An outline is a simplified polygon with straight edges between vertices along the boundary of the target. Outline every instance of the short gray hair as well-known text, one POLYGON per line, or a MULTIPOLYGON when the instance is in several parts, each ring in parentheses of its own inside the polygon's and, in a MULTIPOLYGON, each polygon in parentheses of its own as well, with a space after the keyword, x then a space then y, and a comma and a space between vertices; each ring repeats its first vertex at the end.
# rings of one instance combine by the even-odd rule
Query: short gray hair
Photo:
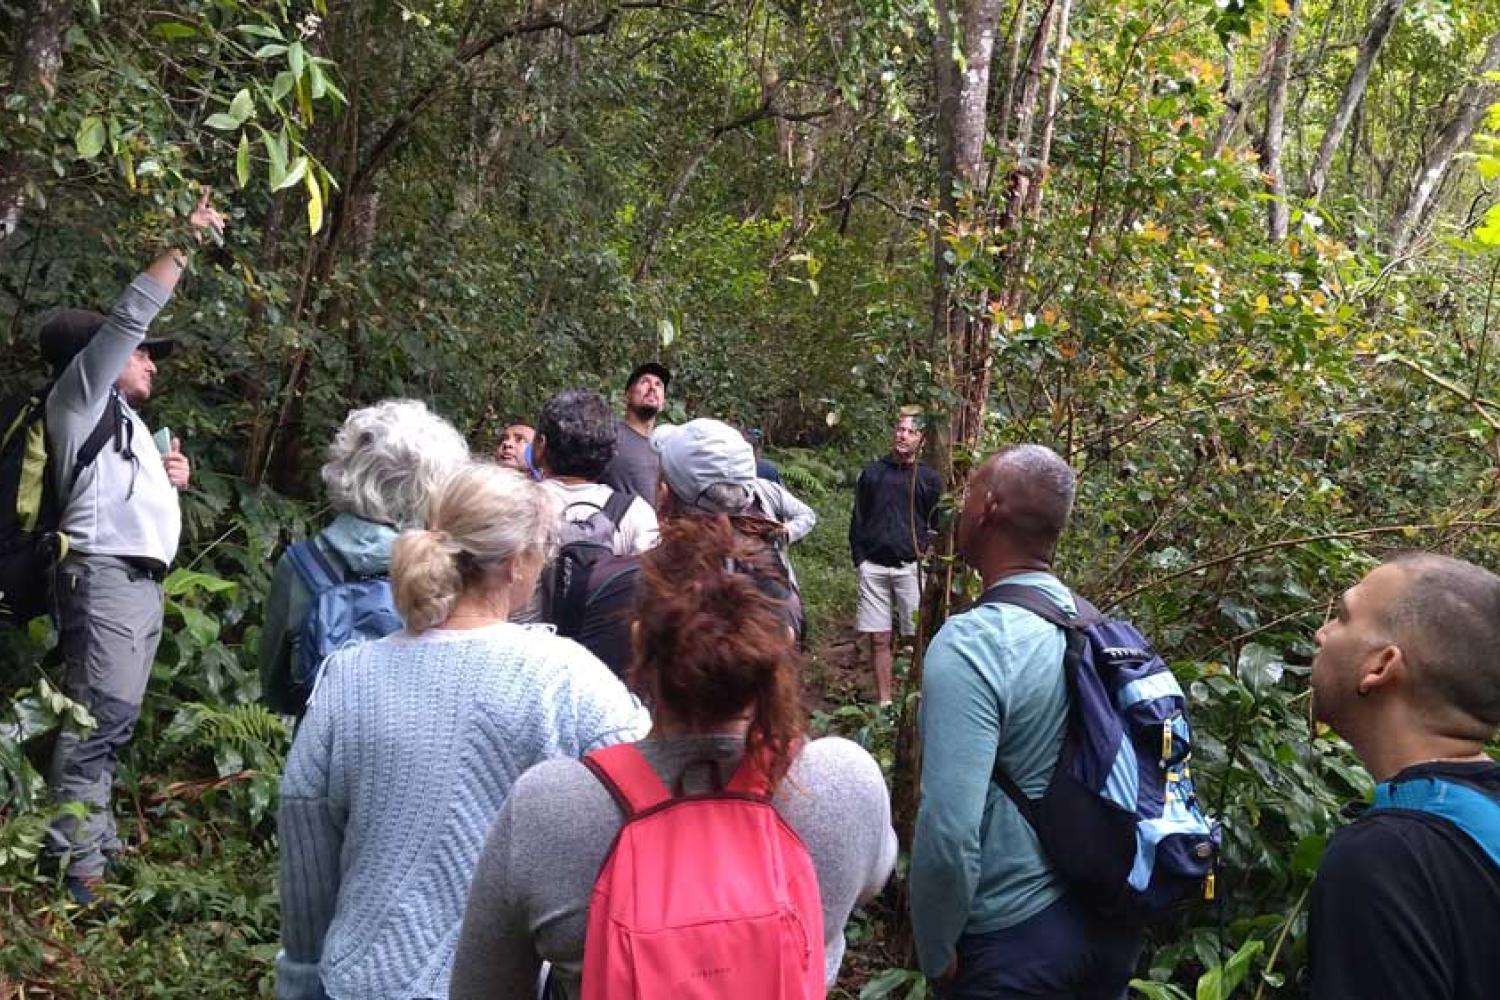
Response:
POLYGON ((1438 707, 1467 716, 1480 724, 1492 738, 1500 722, 1500 576, 1469 562, 1433 552, 1403 552, 1389 561, 1404 570, 1403 590, 1386 611, 1387 628, 1412 663, 1424 698, 1438 707))
POLYGON ((699 510, 717 514, 736 515, 742 514, 750 508, 754 497, 749 487, 739 483, 723 482, 709 485, 691 506, 699 510))
POLYGON ((1070 466, 1053 450, 1043 445, 1029 443, 1010 446, 999 452, 992 470, 994 488, 1014 492, 1011 515, 1011 528, 1021 537, 1053 547, 1065 528, 1076 493, 1076 477, 1070 466))
POLYGON ((417 400, 388 400, 350 412, 332 441, 321 474, 330 501, 335 510, 400 529, 423 525, 431 493, 470 458, 467 443, 454 427, 417 400))

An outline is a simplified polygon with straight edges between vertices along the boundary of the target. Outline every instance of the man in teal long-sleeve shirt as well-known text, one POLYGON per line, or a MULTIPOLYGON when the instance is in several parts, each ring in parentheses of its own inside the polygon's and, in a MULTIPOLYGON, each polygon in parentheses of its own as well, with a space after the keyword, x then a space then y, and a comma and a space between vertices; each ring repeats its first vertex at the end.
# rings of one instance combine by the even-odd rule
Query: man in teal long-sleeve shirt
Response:
MULTIPOLYGON (((997 763, 1030 798, 1040 797, 1052 777, 1063 742, 1069 698, 1062 669, 1065 641, 1061 630, 1028 611, 1008 604, 981 604, 948 620, 927 649, 922 690, 922 793, 911 863, 911 909, 920 966, 938 982, 943 1000, 995 1000, 1027 997, 1114 1000, 1123 996, 1140 947, 1138 931, 1100 919, 1073 901, 1043 853, 1035 832, 990 775, 997 763)), ((1077 611, 1071 593, 1051 572, 1051 560, 1074 498, 1075 476, 1059 455, 1039 445, 1020 445, 993 455, 971 478, 958 529, 959 552, 981 575, 986 591, 1001 582, 1035 587, 1067 612, 1077 611)))

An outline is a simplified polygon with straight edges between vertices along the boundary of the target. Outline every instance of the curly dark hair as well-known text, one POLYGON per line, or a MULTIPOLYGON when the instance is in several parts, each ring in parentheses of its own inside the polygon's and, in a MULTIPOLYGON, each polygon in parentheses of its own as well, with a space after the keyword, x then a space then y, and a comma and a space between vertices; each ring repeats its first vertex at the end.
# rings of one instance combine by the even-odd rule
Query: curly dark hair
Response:
POLYGON ((641 578, 637 593, 634 655, 628 677, 632 689, 663 706, 690 728, 707 728, 751 710, 745 753, 766 762, 767 776, 773 784, 784 776, 804 728, 798 681, 801 662, 795 641, 779 611, 779 602, 760 584, 779 575, 779 566, 764 543, 739 534, 725 515, 675 518, 662 523, 660 545, 641 557, 641 578))
POLYGON ((616 434, 613 414, 607 401, 599 393, 583 390, 566 390, 551 397, 543 405, 535 427, 536 435, 544 440, 544 461, 553 474, 598 480, 616 452, 616 434))

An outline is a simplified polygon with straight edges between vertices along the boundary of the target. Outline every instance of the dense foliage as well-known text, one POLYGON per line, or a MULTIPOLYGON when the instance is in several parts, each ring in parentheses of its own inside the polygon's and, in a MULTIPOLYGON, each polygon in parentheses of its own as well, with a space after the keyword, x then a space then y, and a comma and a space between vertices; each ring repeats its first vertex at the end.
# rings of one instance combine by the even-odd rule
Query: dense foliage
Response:
MULTIPOLYGON (((164 642, 140 725, 120 776, 119 808, 137 851, 122 875, 123 914, 103 927, 78 924, 33 862, 50 808, 41 776, 50 732, 90 721, 60 694, 45 623, 0 638, 1 995, 267 996, 276 938, 274 803, 288 727, 257 705, 256 632, 272 559, 322 517, 313 474, 322 444, 349 406, 397 394, 425 398, 489 450, 503 420, 576 383, 615 393, 633 361, 659 355, 675 369, 669 416, 715 414, 765 427, 792 487, 817 505, 825 523, 798 551, 816 638, 808 674, 820 726, 854 734, 897 770, 895 719, 872 707, 846 667, 852 588, 842 540, 852 474, 882 443, 898 403, 956 413, 982 370, 983 423, 939 442, 944 463, 1023 438, 1052 444, 1080 469, 1083 490, 1060 563, 1066 580, 1137 617, 1189 684, 1204 745, 1194 767, 1230 841, 1218 902, 1157 933, 1138 988, 1146 997, 1296 997, 1307 887, 1341 802, 1369 790, 1347 750, 1305 721, 1310 635, 1332 598, 1385 550, 1421 544, 1495 562, 1500 549, 1500 420, 1493 335, 1499 240, 1500 113, 1464 115, 1500 100, 1500 7, 1440 0, 1133 0, 1104 4, 1014 0, 999 7, 981 183, 946 168, 942 125, 944 32, 983 5, 881 0, 729 4, 536 0, 523 4, 171 0, 158 4, 0 0, 0 48, 14 67, 0 114, 0 377, 7 388, 40 379, 33 323, 58 303, 106 305, 156 248, 180 241, 197 188, 211 184, 233 218, 225 247, 204 249, 160 326, 190 345, 164 369, 151 418, 179 432, 196 468, 164 642), (1320 153, 1382 9, 1395 13, 1318 184, 1320 153), (1037 203, 1006 210, 1021 180, 1037 203)), ((887 899, 857 923, 849 994, 920 996, 887 899)))

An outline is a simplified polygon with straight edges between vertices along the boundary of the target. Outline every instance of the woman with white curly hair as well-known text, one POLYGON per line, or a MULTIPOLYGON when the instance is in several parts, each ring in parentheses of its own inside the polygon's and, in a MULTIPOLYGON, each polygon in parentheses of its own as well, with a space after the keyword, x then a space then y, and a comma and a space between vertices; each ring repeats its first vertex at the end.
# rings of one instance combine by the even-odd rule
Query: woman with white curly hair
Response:
POLYGON ((396 634, 337 651, 328 659, 286 763, 280 809, 282 951, 277 959, 277 996, 283 1000, 445 998, 469 882, 487 831, 521 773, 542 760, 583 755, 599 747, 639 738, 648 726, 644 711, 607 667, 579 645, 544 626, 523 626, 507 620, 512 609, 532 595, 541 569, 556 547, 560 507, 546 487, 512 470, 485 463, 466 466, 436 491, 425 530, 407 530, 395 542, 391 571, 396 603, 406 627, 396 634))
MULTIPOLYGON (((465 438, 449 423, 417 400, 389 400, 351 411, 331 443, 321 473, 331 507, 336 513, 333 522, 302 546, 303 565, 334 578, 384 578, 389 576, 392 546, 400 530, 423 525, 432 492, 470 458, 465 438)), ((314 595, 290 550, 279 561, 273 572, 259 648, 263 698, 276 711, 300 716, 308 696, 311 677, 299 680, 303 633, 314 595)))

